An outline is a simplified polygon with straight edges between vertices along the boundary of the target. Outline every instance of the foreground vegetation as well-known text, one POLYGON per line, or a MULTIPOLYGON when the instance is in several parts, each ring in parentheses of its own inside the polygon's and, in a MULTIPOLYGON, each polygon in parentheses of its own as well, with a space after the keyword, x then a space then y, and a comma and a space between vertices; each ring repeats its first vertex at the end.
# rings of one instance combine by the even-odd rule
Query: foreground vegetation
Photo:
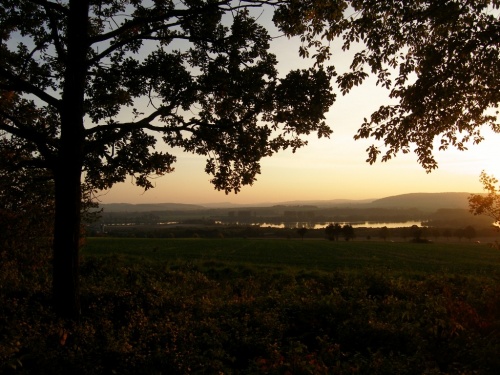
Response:
POLYGON ((352 242, 334 242, 323 240, 166 239, 91 239, 84 248, 82 260, 82 319, 78 322, 69 323, 58 319, 50 308, 50 272, 46 257, 3 256, 0 273, 0 373, 146 374, 351 374, 498 374, 500 367, 500 251, 473 243, 451 244, 418 244, 362 241, 352 242))

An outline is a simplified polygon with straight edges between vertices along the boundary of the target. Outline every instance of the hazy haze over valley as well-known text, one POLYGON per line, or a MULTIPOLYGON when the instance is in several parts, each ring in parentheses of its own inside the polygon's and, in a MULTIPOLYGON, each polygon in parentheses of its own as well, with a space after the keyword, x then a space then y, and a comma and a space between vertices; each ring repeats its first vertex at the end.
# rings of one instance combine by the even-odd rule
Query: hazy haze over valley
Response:
POLYGON ((470 193, 462 192, 444 192, 442 193, 413 193, 397 195, 374 199, 364 199, 360 200, 350 199, 314 200, 303 200, 264 202, 252 204, 240 204, 228 202, 200 203, 179 203, 175 202, 167 203, 150 203, 134 204, 125 202, 117 203, 101 203, 100 207, 109 212, 132 212, 151 211, 174 210, 196 210, 206 208, 225 208, 248 207, 267 207, 283 205, 284 206, 305 206, 330 207, 363 207, 419 208, 425 210, 434 210, 438 208, 453 208, 468 209, 468 203, 467 199, 470 193))

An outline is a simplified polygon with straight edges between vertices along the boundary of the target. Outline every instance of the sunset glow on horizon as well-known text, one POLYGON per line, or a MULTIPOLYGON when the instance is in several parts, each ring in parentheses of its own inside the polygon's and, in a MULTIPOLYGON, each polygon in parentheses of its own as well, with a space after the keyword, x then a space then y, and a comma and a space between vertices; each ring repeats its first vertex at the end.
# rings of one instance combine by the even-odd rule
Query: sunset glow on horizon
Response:
POLYGON ((196 204, 226 202, 245 204, 253 204, 302 200, 363 199, 376 199, 388 196, 409 193, 442 192, 461 192, 478 193, 482 192, 482 186, 479 181, 479 175, 483 169, 489 174, 500 177, 500 166, 494 161, 499 159, 500 134, 490 133, 481 144, 472 146, 466 151, 458 151, 451 149, 437 154, 439 168, 428 174, 418 163, 414 154, 400 155, 387 163, 366 164, 365 144, 347 137, 334 135, 329 139, 313 140, 305 147, 294 154, 287 151, 275 155, 262 161, 262 171, 253 186, 244 186, 238 194, 216 191, 209 182, 210 176, 204 172, 204 157, 179 153, 175 172, 152 180, 156 188, 146 191, 134 185, 131 178, 99 196, 100 203, 189 203, 196 204))

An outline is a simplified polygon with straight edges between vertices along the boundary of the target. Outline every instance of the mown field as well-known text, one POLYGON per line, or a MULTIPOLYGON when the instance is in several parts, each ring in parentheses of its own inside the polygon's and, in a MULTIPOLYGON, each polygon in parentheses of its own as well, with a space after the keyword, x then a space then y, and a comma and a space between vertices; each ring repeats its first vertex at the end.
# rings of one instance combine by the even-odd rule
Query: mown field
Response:
POLYGON ((434 374, 500 374, 500 251, 475 243, 443 243, 421 244, 370 241, 334 242, 325 240, 275 239, 145 239, 89 238, 82 252, 81 273, 82 317, 79 322, 64 322, 55 317, 50 307, 50 266, 40 257, 21 257, 2 263, 0 278, 0 373, 27 374, 434 374))

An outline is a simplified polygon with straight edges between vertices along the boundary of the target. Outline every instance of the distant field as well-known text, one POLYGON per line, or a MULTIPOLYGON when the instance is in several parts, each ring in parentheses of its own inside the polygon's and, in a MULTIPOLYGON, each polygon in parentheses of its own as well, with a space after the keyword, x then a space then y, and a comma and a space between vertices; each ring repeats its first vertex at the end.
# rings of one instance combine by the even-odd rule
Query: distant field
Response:
POLYGON ((412 275, 441 272, 468 275, 486 276, 500 279, 500 251, 490 248, 486 245, 468 242, 458 243, 441 243, 421 244, 374 241, 334 242, 323 240, 251 239, 145 239, 123 238, 89 238, 83 250, 83 255, 108 255, 115 254, 125 257, 131 261, 138 259, 167 262, 200 262, 215 261, 233 264, 250 264, 254 266, 278 268, 292 268, 329 271, 338 270, 362 270, 366 269, 385 270, 400 274, 412 275))

